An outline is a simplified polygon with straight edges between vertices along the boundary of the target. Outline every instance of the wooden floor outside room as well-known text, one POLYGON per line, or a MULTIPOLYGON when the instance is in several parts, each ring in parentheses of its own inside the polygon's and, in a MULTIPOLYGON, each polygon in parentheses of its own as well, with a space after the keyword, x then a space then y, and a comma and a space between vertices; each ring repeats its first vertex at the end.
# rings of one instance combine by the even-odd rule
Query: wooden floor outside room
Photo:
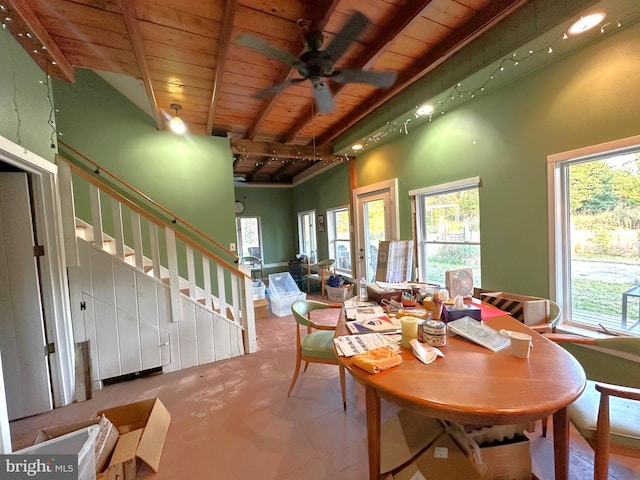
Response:
MULTIPOLYGON (((168 374, 151 376, 108 386, 95 392, 91 400, 78 403, 43 414, 12 422, 11 429, 14 450, 33 444, 38 429, 88 419, 101 409, 152 397, 159 397, 171 414, 172 418, 158 473, 154 473, 146 466, 139 467, 137 479, 149 479, 300 480, 368 480, 364 389, 347 374, 347 410, 343 412, 337 366, 312 364, 305 373, 301 373, 291 397, 287 396, 295 361, 295 322, 292 316, 278 317, 269 312, 268 318, 257 320, 259 351, 254 354, 168 374)), ((537 422, 537 431, 530 435, 533 473, 540 479, 554 479, 552 432, 547 439, 540 436, 540 422, 537 422)), ((592 478, 593 451, 572 427, 571 433, 570 480, 582 480, 592 478)), ((610 467, 610 478, 616 480, 640 479, 640 460, 613 455, 610 467)), ((326 323, 335 322, 339 309, 319 311, 317 318, 326 323)), ((382 422, 395 414, 398 407, 382 401, 382 422)))

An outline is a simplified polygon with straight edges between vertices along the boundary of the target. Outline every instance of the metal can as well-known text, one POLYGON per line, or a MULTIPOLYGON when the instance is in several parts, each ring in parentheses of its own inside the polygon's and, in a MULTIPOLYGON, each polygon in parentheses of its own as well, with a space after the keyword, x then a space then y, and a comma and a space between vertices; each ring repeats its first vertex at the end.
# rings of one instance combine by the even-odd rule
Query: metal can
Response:
POLYGON ((420 327, 423 342, 432 346, 440 347, 445 346, 447 341, 446 334, 446 325, 444 322, 436 320, 427 320, 420 325, 420 327))

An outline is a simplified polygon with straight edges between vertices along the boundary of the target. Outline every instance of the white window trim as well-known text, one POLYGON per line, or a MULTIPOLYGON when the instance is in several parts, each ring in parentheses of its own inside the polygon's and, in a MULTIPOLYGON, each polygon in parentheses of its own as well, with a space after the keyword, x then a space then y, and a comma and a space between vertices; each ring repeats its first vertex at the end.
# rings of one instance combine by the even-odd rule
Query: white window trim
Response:
POLYGON ((550 298, 563 306, 563 320, 571 320, 571 309, 570 302, 566 301, 564 288, 569 279, 565 278, 569 272, 568 264, 569 234, 565 227, 567 225, 565 212, 567 208, 561 205, 563 199, 567 199, 567 179, 563 172, 563 167, 566 162, 587 161, 591 159, 601 158, 605 155, 610 156, 616 156, 637 150, 640 146, 640 135, 630 137, 549 155, 547 159, 547 170, 549 235, 548 239, 549 251, 549 272, 550 298))
MULTIPOLYGON (((239 225, 238 218, 256 218, 258 223, 258 238, 260 251, 261 255, 261 259, 264 265, 264 245, 262 235, 261 217, 254 215, 244 215, 236 217, 236 229, 239 230, 239 225)), ((241 239, 237 237, 238 247, 238 251, 242 253, 242 246, 241 239)))
MULTIPOLYGON (((330 231, 329 223, 328 221, 330 216, 336 214, 334 213, 338 211, 347 210, 349 214, 350 231, 350 235, 349 242, 350 240, 351 270, 342 269, 338 267, 338 258, 336 258, 336 272, 349 277, 350 279, 353 275, 353 268, 354 264, 353 259, 353 250, 354 242, 353 244, 352 212, 349 204, 346 205, 328 208, 326 212, 327 216, 327 232, 329 235, 330 231)), ((330 242, 329 237, 328 240, 330 242)))
POLYGON ((422 188, 409 191, 409 196, 428 195, 434 195, 440 193, 451 193, 456 191, 480 186, 481 181, 480 177, 477 176, 455 181, 422 188))
POLYGON ((423 265, 427 264, 423 249, 420 244, 420 239, 426 238, 425 226, 422 222, 418 222, 417 218, 422 215, 422 207, 417 200, 417 197, 424 196, 431 196, 439 194, 446 194, 453 193, 457 191, 479 188, 481 184, 481 178, 478 176, 426 187, 409 191, 409 195, 412 201, 412 214, 414 218, 413 224, 415 229, 414 233, 416 256, 415 268, 416 274, 420 278, 419 272, 423 265))
POLYGON ((317 249, 318 251, 316 228, 317 217, 315 209, 301 211, 297 213, 298 231, 298 245, 299 253, 303 253, 307 254, 310 258, 313 252, 304 252, 303 247, 304 248, 302 235, 301 216, 313 214, 314 220, 314 225, 312 225, 311 230, 313 237, 313 243, 312 248, 314 248, 317 256, 317 249))

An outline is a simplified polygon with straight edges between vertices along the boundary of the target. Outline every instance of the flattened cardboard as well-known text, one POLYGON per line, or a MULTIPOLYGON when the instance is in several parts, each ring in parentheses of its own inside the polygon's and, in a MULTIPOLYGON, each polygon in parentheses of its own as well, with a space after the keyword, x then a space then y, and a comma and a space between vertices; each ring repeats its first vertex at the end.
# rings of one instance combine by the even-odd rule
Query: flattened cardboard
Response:
MULTIPOLYGON (((125 442, 121 448, 127 451, 118 452, 119 458, 138 458, 150 467, 156 473, 158 469, 164 444, 171 419, 171 415, 159 399, 153 398, 100 411, 97 415, 105 415, 119 431, 120 437, 116 446, 116 451, 120 446, 121 441, 125 442), (135 443, 131 440, 136 436, 127 437, 124 441, 123 436, 128 433, 140 430, 139 442, 135 443)), ((130 478, 125 471, 125 480, 130 480, 130 478)), ((116 465, 112 457, 111 466, 116 465)), ((125 470, 127 466, 125 460, 125 470)))
POLYGON ((437 419, 406 410, 401 410, 381 426, 381 473, 386 473, 405 463, 415 456, 437 438, 444 430, 443 426, 437 419))

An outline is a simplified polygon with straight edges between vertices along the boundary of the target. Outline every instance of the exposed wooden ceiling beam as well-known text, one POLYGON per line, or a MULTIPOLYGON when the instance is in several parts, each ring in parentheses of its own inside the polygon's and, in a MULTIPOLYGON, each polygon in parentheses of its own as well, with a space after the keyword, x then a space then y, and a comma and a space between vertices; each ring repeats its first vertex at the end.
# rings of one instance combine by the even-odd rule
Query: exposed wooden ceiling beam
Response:
POLYGON ((233 154, 252 156, 299 159, 310 159, 328 160, 334 158, 333 152, 331 146, 325 146, 321 148, 311 146, 295 145, 287 145, 275 143, 256 141, 245 139, 231 139, 231 149, 233 154))
MULTIPOLYGON (((421 2, 414 2, 407 5, 401 10, 401 14, 397 15, 389 24, 384 27, 382 34, 371 44, 367 47, 366 51, 351 68, 358 69, 365 69, 373 64, 378 57, 384 53, 396 37, 414 21, 433 0, 426 0, 421 2)), ((290 143, 318 114, 317 109, 313 109, 311 105, 302 115, 297 118, 290 129, 282 138, 282 143, 290 143)), ((333 84, 332 91, 334 98, 348 85, 345 84, 333 84)))
POLYGON ((136 13, 133 1, 125 0, 117 0, 122 12, 123 18, 135 56, 139 66, 142 81, 144 85, 158 130, 164 130, 165 124, 159 110, 154 90, 152 85, 149 66, 146 55, 142 34, 140 30, 136 13))
POLYGON ((339 122, 317 139, 318 145, 326 145, 360 121, 373 111, 443 63, 455 53, 475 40, 502 20, 527 3, 527 0, 498 0, 492 2, 461 26, 452 34, 422 57, 420 61, 401 73, 393 86, 372 96, 357 109, 347 117, 345 122, 339 122))
POLYGON ((237 0, 227 0, 225 8, 224 19, 222 25, 222 30, 220 34, 218 53, 218 61, 216 67, 216 71, 214 80, 208 117, 206 127, 206 134, 211 135, 212 133, 218 98, 217 94, 223 80, 227 55, 232 35, 232 31, 237 10, 237 0))
POLYGON ((25 0, 8 0, 9 8, 17 14, 25 24, 31 34, 37 38, 41 45, 46 47, 48 54, 56 64, 54 68, 49 68, 40 64, 47 74, 52 70, 59 71, 63 79, 69 82, 74 82, 74 70, 72 65, 37 17, 32 9, 25 0))
MULTIPOLYGON (((249 139, 253 139, 269 113, 276 103, 282 90, 264 102, 253 123, 247 131, 245 137, 249 139)), ((323 31, 331 15, 339 3, 339 0, 333 0, 322 5, 325 7, 323 11, 319 11, 312 20, 313 29, 323 31)), ((283 70, 284 74, 280 77, 280 81, 274 84, 278 84, 287 81, 293 74, 297 73, 297 69, 291 67, 287 67, 283 70)), ((305 46, 303 40, 299 40, 297 48, 296 48, 298 56, 304 51, 305 46)))

